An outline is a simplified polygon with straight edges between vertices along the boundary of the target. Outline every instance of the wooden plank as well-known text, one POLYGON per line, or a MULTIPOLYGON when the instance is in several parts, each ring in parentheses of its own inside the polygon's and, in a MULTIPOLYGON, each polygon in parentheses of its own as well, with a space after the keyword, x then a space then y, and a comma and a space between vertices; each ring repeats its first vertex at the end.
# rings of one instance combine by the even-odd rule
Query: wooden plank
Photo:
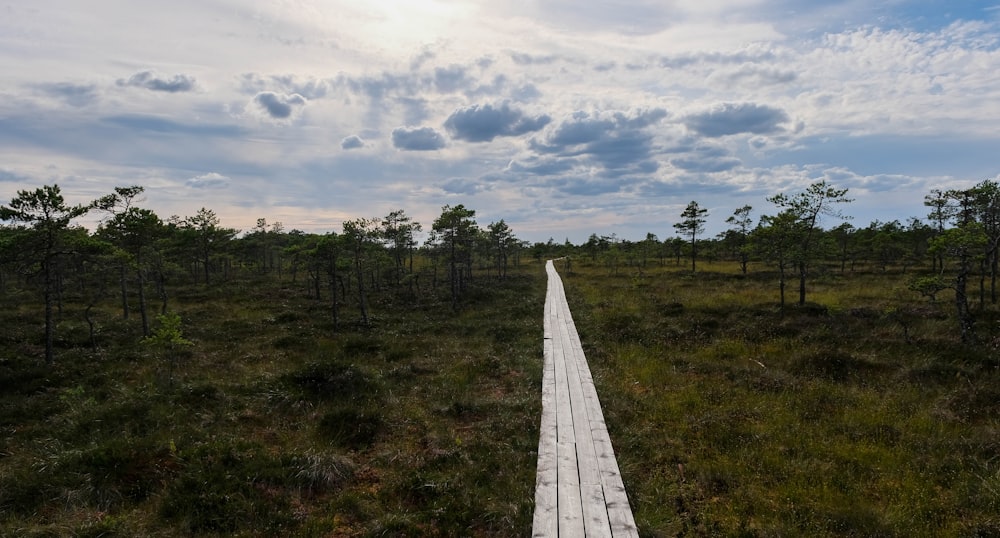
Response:
POLYGON ((585 529, 585 534, 586 538, 612 538, 612 529, 608 511, 604 501, 603 488, 599 485, 587 485, 581 484, 581 494, 583 501, 583 505, 585 529))
POLYGON ((554 447, 550 450, 540 451, 536 478, 535 507, 533 518, 532 537, 556 537, 558 532, 558 480, 556 458, 556 452, 554 447))
POLYGON ((590 370, 565 295, 564 286, 550 260, 546 265, 548 280, 543 322, 543 358, 542 405, 534 514, 532 537, 638 537, 637 532, 590 370))
MULTIPOLYGON (((570 404, 574 425, 574 438, 577 445, 577 456, 581 484, 592 485, 601 485, 601 477, 590 427, 590 420, 588 414, 582 386, 579 381, 578 359, 574 349, 567 353, 566 365, 567 377, 569 385, 570 404)), ((560 329, 561 336, 566 336, 567 327, 563 325, 560 329)))
POLYGON ((538 457, 536 473, 535 509, 533 516, 532 537, 542 538, 558 536, 558 483, 556 441, 556 413, 553 347, 551 335, 552 330, 550 318, 551 302, 546 300, 545 308, 543 350, 542 411, 540 423, 538 457))
POLYGON ((575 442, 575 437, 572 410, 571 406, 569 381, 567 373, 565 351, 558 336, 553 339, 553 353, 555 369, 554 375, 555 381, 555 401, 557 421, 557 434, 559 443, 570 443, 575 442))
POLYGON ((558 491, 558 536, 567 537, 584 537, 585 534, 581 493, 577 476, 577 466, 575 446, 573 443, 557 443, 558 461, 558 480, 559 484, 558 491))
POLYGON ((609 507, 608 512, 612 534, 613 538, 639 538, 639 534, 630 508, 613 508, 609 507))

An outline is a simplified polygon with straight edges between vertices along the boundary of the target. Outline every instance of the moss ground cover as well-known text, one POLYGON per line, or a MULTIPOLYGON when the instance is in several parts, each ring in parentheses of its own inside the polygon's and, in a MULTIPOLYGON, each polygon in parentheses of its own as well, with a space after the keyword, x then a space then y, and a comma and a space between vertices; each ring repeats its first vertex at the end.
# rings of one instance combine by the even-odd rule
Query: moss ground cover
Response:
MULTIPOLYGON (((44 366, 34 304, 14 292, 0 299, 0 536, 525 536, 530 534, 540 407, 542 309, 545 286, 542 264, 527 264, 504 283, 474 282, 458 312, 452 312, 447 290, 372 294, 372 328, 353 323, 359 314, 347 303, 336 331, 326 302, 310 299, 301 282, 235 279, 216 287, 179 289, 172 302, 190 346, 169 350, 142 345, 137 320, 122 320, 112 306, 96 310, 98 349, 92 350, 80 307, 68 295, 59 327, 56 364, 44 366)), ((778 310, 776 274, 737 275, 735 264, 700 263, 697 275, 671 265, 609 269, 574 259, 571 273, 561 268, 569 300, 593 371, 641 536, 990 536, 1000 534, 1000 376, 996 346, 1000 316, 990 304, 977 311, 980 346, 959 346, 950 302, 932 304, 907 289, 900 274, 820 272, 810 282, 809 304, 778 310)))
MULTIPOLYGON (((782 316, 777 305, 777 275, 739 276, 732 265, 705 265, 697 275, 671 267, 613 276, 605 269, 576 262, 565 282, 588 353, 639 527, 646 536, 712 535, 727 536, 988 536, 1000 533, 1000 424, 995 413, 1000 375, 993 346, 962 347, 958 344, 949 303, 933 304, 899 290, 905 280, 897 274, 824 274, 812 289, 806 307, 788 306, 782 316), (905 332, 898 313, 909 312, 905 332)), ((987 343, 998 333, 989 307, 979 312, 981 339, 987 343)))
POLYGON ((228 283, 217 289, 193 288, 177 294, 174 311, 181 316, 184 337, 193 343, 167 358, 161 349, 141 345, 136 321, 123 322, 113 310, 97 312, 99 349, 93 351, 75 305, 68 299, 63 312, 58 360, 50 369, 36 359, 39 343, 23 336, 33 333, 13 296, 3 314, 5 344, 0 359, 0 536, 395 536, 524 535, 530 533, 539 412, 541 315, 545 275, 531 266, 500 284, 485 280, 469 289, 472 296, 456 314, 446 295, 428 291, 419 297, 386 293, 375 297, 372 329, 350 323, 355 311, 344 309, 341 330, 334 331, 327 304, 309 299, 301 287, 272 281, 228 283))

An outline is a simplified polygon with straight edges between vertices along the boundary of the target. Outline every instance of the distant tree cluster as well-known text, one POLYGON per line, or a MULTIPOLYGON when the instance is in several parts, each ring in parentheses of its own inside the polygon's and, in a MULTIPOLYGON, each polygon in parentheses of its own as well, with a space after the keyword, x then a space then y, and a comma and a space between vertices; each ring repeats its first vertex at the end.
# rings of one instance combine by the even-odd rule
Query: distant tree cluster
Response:
POLYGON ((223 226, 216 212, 203 207, 190 217, 171 216, 164 219, 142 205, 143 186, 120 187, 87 205, 68 205, 58 185, 20 191, 8 204, 0 207, 0 256, 0 294, 12 289, 39 290, 44 307, 45 361, 52 362, 56 326, 66 293, 83 298, 92 344, 96 346, 93 308, 116 295, 124 320, 137 314, 144 338, 154 337, 150 321, 151 301, 159 300, 158 315, 168 320, 169 289, 183 285, 215 286, 240 278, 278 278, 301 284, 318 300, 328 300, 334 327, 340 327, 342 306, 352 299, 358 309, 362 326, 372 325, 369 294, 384 292, 417 294, 434 292, 442 282, 447 282, 452 309, 458 309, 476 271, 490 280, 505 280, 510 262, 517 264, 525 246, 502 219, 481 229, 475 220, 475 211, 460 205, 444 207, 422 246, 417 239, 423 227, 401 209, 381 218, 361 218, 344 221, 340 233, 312 234, 296 230, 285 231, 283 223, 258 219, 255 227, 245 233, 223 226), (91 211, 101 214, 100 225, 92 232, 72 222, 91 211))
POLYGON ((754 217, 754 207, 744 204, 724 220, 729 227, 714 238, 701 239, 710 213, 696 201, 689 202, 673 226, 678 235, 661 241, 651 232, 640 242, 593 234, 582 245, 559 245, 552 241, 531 248, 548 256, 576 255, 606 265, 613 274, 625 266, 642 270, 653 259, 664 265, 668 259, 681 266, 681 259, 688 256, 692 273, 699 258, 711 261, 731 260, 737 263, 742 275, 749 274, 754 263, 763 271, 777 271, 779 303, 784 312, 788 282, 797 282, 799 306, 807 303, 807 281, 812 273, 835 270, 845 273, 862 269, 907 274, 906 287, 935 301, 941 291, 952 289, 962 342, 975 343, 974 318, 969 289, 978 277, 978 309, 998 301, 997 277, 1000 264, 1000 185, 994 180, 986 180, 967 189, 935 190, 926 195, 924 205, 931 209, 926 219, 911 217, 905 222, 876 220, 864 227, 854 227, 840 208, 852 202, 847 189, 836 188, 825 181, 816 182, 799 192, 778 194, 767 198, 775 211, 754 217))
POLYGON ((457 310, 476 273, 493 280, 505 280, 510 263, 518 264, 523 253, 537 259, 572 255, 606 265, 614 274, 624 267, 644 268, 653 260, 664 266, 669 258, 678 266, 686 255, 695 273, 698 259, 735 261, 744 276, 756 265, 777 273, 779 302, 784 312, 787 281, 797 281, 798 305, 806 305, 808 276, 818 271, 895 270, 910 275, 908 288, 933 300, 943 291, 952 289, 962 342, 976 342, 970 287, 978 280, 978 308, 998 302, 997 276, 1000 265, 1000 184, 989 179, 967 189, 934 190, 925 197, 928 217, 872 223, 860 229, 852 226, 840 208, 852 201, 846 192, 820 180, 798 193, 782 193, 767 198, 776 211, 755 218, 750 204, 740 207, 724 220, 730 227, 713 238, 701 238, 710 213, 696 201, 688 203, 674 227, 678 235, 661 241, 653 232, 638 242, 593 233, 583 245, 549 241, 530 244, 517 238, 503 219, 480 228, 475 219, 475 211, 462 205, 444 206, 420 244, 423 226, 400 209, 380 218, 361 218, 344 221, 341 232, 307 233, 261 218, 245 233, 223 226, 214 211, 203 207, 192 216, 163 218, 141 206, 143 186, 120 187, 87 205, 68 205, 57 185, 22 191, 0 210, 0 237, 0 294, 11 288, 39 290, 44 309, 45 360, 51 362, 56 323, 67 289, 84 298, 86 319, 95 346, 93 308, 116 295, 123 319, 138 315, 143 336, 151 337, 150 310, 167 315, 171 287, 186 284, 214 285, 249 276, 283 279, 300 284, 317 300, 328 300, 333 327, 339 327, 344 304, 356 305, 362 326, 372 324, 370 294, 388 292, 417 295, 446 289, 452 308, 457 310), (103 217, 93 233, 72 222, 93 210, 103 217), (824 229, 824 218, 840 223, 824 229))

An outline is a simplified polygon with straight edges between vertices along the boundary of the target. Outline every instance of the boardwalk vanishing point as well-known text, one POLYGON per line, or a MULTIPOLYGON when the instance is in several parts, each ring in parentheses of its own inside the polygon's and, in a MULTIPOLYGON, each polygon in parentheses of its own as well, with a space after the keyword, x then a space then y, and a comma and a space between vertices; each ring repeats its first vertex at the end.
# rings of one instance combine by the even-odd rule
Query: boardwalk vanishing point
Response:
POLYGON ((544 313, 544 368, 542 386, 542 408, 532 537, 588 538, 593 537, 639 537, 587 361, 567 303, 562 282, 551 260, 546 265, 548 282, 544 313))

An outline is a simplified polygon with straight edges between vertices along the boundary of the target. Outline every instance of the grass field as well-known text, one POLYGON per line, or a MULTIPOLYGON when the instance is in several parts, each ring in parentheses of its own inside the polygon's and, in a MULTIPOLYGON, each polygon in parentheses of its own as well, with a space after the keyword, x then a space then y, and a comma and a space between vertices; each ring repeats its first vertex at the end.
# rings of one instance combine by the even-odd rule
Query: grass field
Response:
MULTIPOLYGON (((640 531, 647 536, 705 535, 736 536, 1000 536, 1000 376, 996 351, 989 343, 979 348, 960 347, 950 303, 930 304, 905 288, 905 278, 895 274, 821 274, 811 284, 806 307, 788 307, 783 317, 777 305, 777 275, 739 276, 732 264, 708 266, 697 276, 673 267, 610 277, 606 269, 575 266, 567 290, 598 386, 640 531)), ((980 312, 979 334, 986 343, 997 334, 995 311, 980 312)))
POLYGON ((530 534, 539 413, 541 325, 545 277, 530 271, 503 284, 472 289, 469 306, 454 314, 445 295, 381 296, 372 304, 373 329, 349 324, 335 333, 327 305, 307 298, 304 289, 237 283, 213 290, 190 289, 176 296, 185 336, 195 344, 179 351, 173 375, 167 357, 138 343, 138 321, 122 322, 118 312, 101 311, 100 351, 90 351, 83 317, 68 305, 60 325, 57 363, 49 370, 38 360, 41 338, 35 305, 11 306, 18 297, 6 297, 0 379, 0 536, 182 536, 195 535, 400 536, 521 535, 530 534))
MULTIPOLYGON (((138 320, 123 321, 111 303, 98 313, 98 351, 90 349, 81 308, 67 301, 59 328, 57 363, 47 368, 41 361, 40 309, 36 297, 9 291, 0 302, 0 536, 530 536, 540 406, 542 309, 545 286, 542 264, 528 264, 505 284, 474 285, 460 312, 452 313, 445 291, 374 295, 371 330, 348 323, 335 332, 326 303, 309 299, 301 283, 236 281, 211 289, 193 287, 174 294, 185 337, 195 344, 170 352, 139 344, 138 320)), ((809 305, 778 311, 776 276, 763 273, 740 276, 732 264, 703 264, 696 276, 676 267, 620 268, 616 274, 576 259, 569 274, 559 266, 595 378, 641 536, 1000 536, 1000 358, 994 345, 1000 328, 995 307, 978 312, 981 347, 960 347, 950 303, 930 304, 908 290, 900 274, 826 272, 810 281, 809 305)))

